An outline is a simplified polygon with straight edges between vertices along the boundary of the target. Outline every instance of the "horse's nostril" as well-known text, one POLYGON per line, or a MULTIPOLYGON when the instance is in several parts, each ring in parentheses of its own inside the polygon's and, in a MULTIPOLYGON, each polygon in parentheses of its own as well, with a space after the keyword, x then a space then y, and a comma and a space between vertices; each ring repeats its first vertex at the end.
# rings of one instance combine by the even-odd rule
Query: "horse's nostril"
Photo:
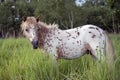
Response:
POLYGON ((30 42, 32 43, 34 49, 37 49, 38 47, 38 41, 34 41, 30 42))

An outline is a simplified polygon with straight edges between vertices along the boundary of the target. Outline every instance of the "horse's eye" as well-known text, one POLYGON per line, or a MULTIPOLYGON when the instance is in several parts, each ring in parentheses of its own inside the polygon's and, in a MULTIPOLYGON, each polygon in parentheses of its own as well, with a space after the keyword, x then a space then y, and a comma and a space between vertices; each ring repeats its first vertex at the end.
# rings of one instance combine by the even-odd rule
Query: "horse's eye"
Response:
POLYGON ((39 29, 38 27, 37 31, 41 30, 39 29))
POLYGON ((27 32, 30 30, 26 29, 27 32))

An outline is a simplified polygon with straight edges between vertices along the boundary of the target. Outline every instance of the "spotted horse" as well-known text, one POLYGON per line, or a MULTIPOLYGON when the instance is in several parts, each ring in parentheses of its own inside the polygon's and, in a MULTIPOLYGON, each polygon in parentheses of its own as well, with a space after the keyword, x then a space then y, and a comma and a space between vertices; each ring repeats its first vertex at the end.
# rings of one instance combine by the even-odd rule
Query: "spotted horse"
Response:
POLYGON ((67 59, 71 59, 78 58, 87 53, 85 52, 88 51, 89 51, 91 56, 96 59, 99 60, 105 60, 106 56, 107 56, 108 61, 112 62, 114 59, 114 52, 111 41, 105 31, 98 27, 94 25, 86 25, 71 29, 65 30, 63 30, 59 29, 57 24, 51 24, 47 25, 46 23, 42 22, 41 22, 39 18, 31 17, 24 17, 21 24, 21 27, 23 31, 23 34, 29 39, 32 44, 33 48, 36 49, 39 47, 44 53, 48 53, 50 55, 55 59, 61 59, 59 58, 67 59))

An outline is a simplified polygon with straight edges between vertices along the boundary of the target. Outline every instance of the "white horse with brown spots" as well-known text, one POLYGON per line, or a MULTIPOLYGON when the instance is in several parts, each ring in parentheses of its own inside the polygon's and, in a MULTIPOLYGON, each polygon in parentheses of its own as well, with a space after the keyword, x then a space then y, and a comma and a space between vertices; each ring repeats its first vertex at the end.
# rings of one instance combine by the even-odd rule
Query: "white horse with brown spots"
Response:
POLYGON ((83 55, 87 53, 85 52, 89 50, 92 57, 99 60, 104 60, 106 56, 108 58, 110 62, 112 62, 114 58, 113 49, 112 44, 105 31, 104 31, 100 28, 94 25, 86 25, 79 27, 71 29, 66 30, 62 30, 57 27, 59 26, 55 24, 49 25, 46 24, 33 17, 24 17, 21 25, 24 35, 29 39, 32 44, 34 49, 37 49, 38 47, 44 51, 46 53, 50 54, 55 59, 63 58, 66 59, 71 59, 78 58, 83 55))

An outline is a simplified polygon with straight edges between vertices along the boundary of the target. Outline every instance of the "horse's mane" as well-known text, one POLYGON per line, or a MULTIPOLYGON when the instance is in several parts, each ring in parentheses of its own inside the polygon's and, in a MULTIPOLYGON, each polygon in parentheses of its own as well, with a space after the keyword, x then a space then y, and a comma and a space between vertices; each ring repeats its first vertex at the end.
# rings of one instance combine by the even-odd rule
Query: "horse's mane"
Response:
POLYGON ((58 28, 59 27, 58 24, 52 23, 54 24, 47 24, 43 22, 39 21, 38 24, 47 28, 58 28))

